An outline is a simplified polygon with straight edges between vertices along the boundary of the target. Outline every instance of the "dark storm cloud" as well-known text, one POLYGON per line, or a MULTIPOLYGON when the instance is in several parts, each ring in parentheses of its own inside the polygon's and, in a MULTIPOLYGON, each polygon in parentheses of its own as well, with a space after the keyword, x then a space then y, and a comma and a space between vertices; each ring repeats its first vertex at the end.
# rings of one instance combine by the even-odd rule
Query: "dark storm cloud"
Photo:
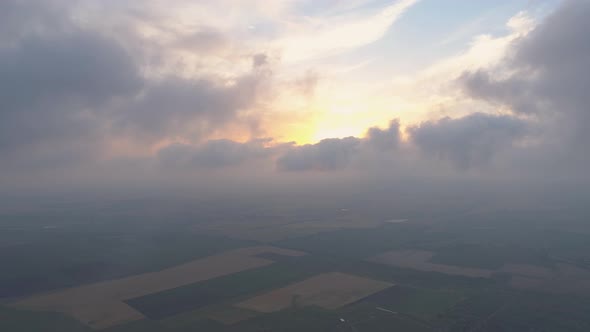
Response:
POLYGON ((174 144, 164 148, 158 152, 158 160, 165 166, 170 166, 184 168, 221 168, 239 165, 251 160, 268 158, 274 153, 275 149, 266 147, 265 144, 269 140, 255 140, 244 143, 237 142, 230 140, 222 139, 220 140, 211 140, 199 146, 194 146, 183 144, 174 144))
POLYGON ((411 139, 426 155, 449 161, 459 169, 467 169, 471 167, 482 166, 490 162, 499 151, 511 147, 517 139, 522 138, 526 131, 526 123, 512 116, 499 116, 476 113, 460 118, 454 119, 446 118, 436 121, 428 121, 408 129, 411 139))
POLYGON ((590 138, 590 95, 587 90, 590 85, 590 45, 587 32, 590 31, 590 1, 565 1, 561 8, 547 18, 528 35, 514 42, 512 51, 502 64, 500 70, 514 73, 508 76, 496 74, 494 70, 482 71, 464 74, 460 80, 468 94, 475 98, 483 99, 496 104, 505 105, 515 112, 539 117, 547 129, 546 141, 559 145, 561 149, 571 149, 578 152, 585 148, 590 138))

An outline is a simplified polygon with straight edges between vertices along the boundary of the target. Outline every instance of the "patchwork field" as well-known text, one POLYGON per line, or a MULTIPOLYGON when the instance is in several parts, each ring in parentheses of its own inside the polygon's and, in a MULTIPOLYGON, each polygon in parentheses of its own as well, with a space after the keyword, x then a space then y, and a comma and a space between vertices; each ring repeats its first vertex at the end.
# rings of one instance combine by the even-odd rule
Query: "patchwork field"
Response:
POLYGON ((494 271, 480 268, 463 267, 439 264, 429 262, 434 255, 433 252, 417 250, 398 250, 396 251, 391 251, 380 254, 370 259, 372 261, 383 264, 423 271, 443 273, 445 274, 472 277, 489 278, 494 271))
POLYGON ((511 286, 515 288, 530 290, 541 291, 551 293, 574 294, 590 294, 590 271, 567 264, 558 264, 554 270, 542 271, 537 271, 537 273, 521 274, 513 277, 511 281, 511 286))
POLYGON ((213 310, 207 313, 206 317, 213 320, 226 325, 233 325, 242 321, 250 319, 259 315, 259 313, 241 308, 236 307, 232 306, 228 306, 221 309, 213 310))
MULTIPOLYGON (((209 311, 212 305, 216 306, 225 304, 230 305, 235 301, 239 301, 272 289, 279 288, 315 275, 312 269, 301 268, 298 264, 303 257, 291 257, 272 254, 273 264, 191 284, 161 292, 151 294, 125 301, 131 306, 150 319, 160 320, 186 313, 193 317, 195 311, 209 311)), ((257 257, 271 255, 267 253, 257 257)))
POLYGON ((310 278, 250 299, 240 303, 236 306, 256 311, 267 313, 279 311, 288 308, 293 307, 316 306, 327 309, 335 309, 359 300, 367 296, 388 288, 394 285, 390 283, 384 282, 341 273, 325 273, 310 278))
POLYGON ((502 273, 510 275, 510 281, 509 285, 513 288, 551 293, 574 294, 590 294, 590 271, 568 264, 559 263, 555 267, 551 268, 529 264, 504 264, 496 269, 486 269, 471 267, 448 265, 430 262, 435 253, 429 251, 415 250, 397 250, 383 253, 368 259, 370 261, 382 264, 421 271, 443 273, 449 275, 462 276, 478 278, 489 278, 496 273, 502 273))
POLYGON ((498 271, 509 273, 516 276, 535 278, 548 279, 553 276, 553 271, 545 267, 536 266, 532 265, 520 264, 506 264, 498 271))
POLYGON ((290 256, 303 256, 302 252, 265 246, 237 249, 197 260, 160 271, 77 287, 51 293, 35 296, 21 300, 12 304, 18 308, 65 313, 94 328, 99 329, 116 325, 125 322, 141 319, 145 317, 123 301, 171 289, 214 278, 272 264, 272 260, 256 256, 265 253, 271 253, 290 256))
POLYGON ((398 285, 369 296, 362 301, 373 305, 371 306, 385 312, 405 314, 425 320, 431 319, 455 306, 458 303, 465 299, 466 295, 459 291, 447 290, 435 290, 398 285))

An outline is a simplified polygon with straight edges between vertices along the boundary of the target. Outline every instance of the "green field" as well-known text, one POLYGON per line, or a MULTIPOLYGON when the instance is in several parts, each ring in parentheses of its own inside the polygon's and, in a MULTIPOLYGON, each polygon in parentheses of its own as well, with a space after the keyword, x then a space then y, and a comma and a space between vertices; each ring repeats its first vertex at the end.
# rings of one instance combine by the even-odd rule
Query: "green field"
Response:
POLYGON ((541 266, 550 266, 551 262, 546 253, 539 250, 534 250, 515 245, 484 245, 468 243, 458 243, 452 245, 441 247, 435 247, 436 252, 431 261, 431 262, 441 264, 479 268, 495 270, 501 268, 504 264, 511 263, 516 263, 529 264, 541 266))
POLYGON ((392 224, 376 228, 364 229, 346 229, 312 235, 311 236, 299 237, 289 239, 275 243, 278 246, 296 249, 318 254, 351 258, 363 259, 379 253, 390 250, 408 247, 415 245, 416 241, 423 232, 423 227, 409 224, 392 224))
POLYGON ((184 312, 241 298, 247 295, 255 294, 262 291, 284 286, 290 283, 301 280, 313 275, 313 270, 298 268, 297 262, 306 257, 297 257, 260 268, 245 271, 161 292, 126 301, 132 306, 148 317, 160 319, 184 312))
POLYGON ((367 298, 363 300, 382 308, 392 311, 412 316, 424 320, 432 319, 447 311, 467 297, 467 295, 461 291, 445 290, 433 290, 421 288, 402 286, 396 286, 367 298))
POLYGON ((251 245, 251 242, 195 234, 181 230, 171 231, 139 230, 135 231, 115 232, 76 232, 61 230, 50 230, 41 234, 36 230, 23 230, 13 234, 14 240, 20 243, 0 252, 0 266, 5 267, 0 274, 0 297, 16 297, 53 289, 62 288, 159 270, 230 249, 251 245))
POLYGON ((490 332, 495 331, 541 331, 545 332, 560 331, 588 331, 590 327, 590 318, 588 314, 590 307, 590 299, 573 296, 567 296, 508 291, 491 293, 486 291, 476 295, 461 303, 452 310, 437 319, 434 324, 441 327, 443 331, 469 331, 473 330, 490 332))
POLYGON ((94 330, 80 323, 74 319, 64 315, 56 313, 23 311, 1 306, 0 307, 0 331, 13 332, 89 332, 94 330))

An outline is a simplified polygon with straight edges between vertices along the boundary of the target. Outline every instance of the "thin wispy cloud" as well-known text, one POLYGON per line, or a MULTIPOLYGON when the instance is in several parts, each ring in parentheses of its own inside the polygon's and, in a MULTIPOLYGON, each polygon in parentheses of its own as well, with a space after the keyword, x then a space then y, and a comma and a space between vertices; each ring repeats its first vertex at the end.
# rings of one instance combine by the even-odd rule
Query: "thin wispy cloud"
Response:
POLYGON ((275 43, 281 48, 283 59, 287 62, 295 62, 325 57, 347 51, 378 41, 403 14, 419 1, 417 0, 401 0, 379 10, 375 13, 370 13, 362 16, 348 15, 314 18, 306 18, 303 23, 292 28, 293 32, 275 43))

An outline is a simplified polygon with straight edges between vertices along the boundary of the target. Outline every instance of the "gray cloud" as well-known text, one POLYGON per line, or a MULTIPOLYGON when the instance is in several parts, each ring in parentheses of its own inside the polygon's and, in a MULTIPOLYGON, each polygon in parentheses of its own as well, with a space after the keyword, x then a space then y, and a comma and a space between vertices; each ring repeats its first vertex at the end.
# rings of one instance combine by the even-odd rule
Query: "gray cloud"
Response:
POLYGON ((428 121, 408 129, 411 139, 426 155, 436 157, 448 161, 460 169, 467 169, 471 167, 482 166, 490 162, 499 151, 511 147, 517 139, 522 138, 526 131, 526 123, 512 116, 499 116, 480 113, 475 113, 458 119, 444 118, 437 121, 428 121))
POLYGON ((213 79, 188 79, 177 77, 169 77, 164 80, 146 83, 146 88, 137 99, 130 103, 114 116, 116 130, 143 139, 156 140, 170 135, 185 137, 192 140, 200 138, 204 135, 232 120, 243 110, 253 107, 258 99, 259 90, 265 83, 268 78, 265 73, 255 71, 240 78, 232 85, 228 86, 213 79))
MULTIPOLYGON (((118 42, 129 35, 114 36, 93 30, 98 25, 78 26, 69 17, 67 1, 8 1, 0 3, 0 151, 4 157, 0 162, 0 169, 16 169, 26 174, 30 167, 65 168, 82 160, 93 162, 101 157, 105 149, 119 139, 131 140, 147 150, 154 143, 167 140, 189 142, 165 147, 155 156, 129 157, 130 163, 111 162, 105 180, 115 173, 130 174, 145 164, 164 166, 150 174, 150 179, 168 176, 171 167, 190 169, 211 169, 232 168, 228 173, 237 173, 238 166, 256 162, 265 162, 264 176, 289 178, 285 173, 271 174, 273 163, 277 170, 296 172, 301 171, 320 171, 319 178, 327 172, 363 168, 381 179, 391 179, 411 173, 419 177, 440 174, 440 161, 461 170, 486 167, 502 161, 504 175, 531 169, 552 159, 551 168, 564 170, 563 162, 588 165, 587 143, 590 139, 590 95, 586 91, 590 83, 590 49, 586 34, 589 29, 590 2, 570 0, 528 35, 514 42, 511 53, 498 68, 463 74, 460 81, 469 96, 511 109, 518 116, 474 114, 459 118, 425 122, 408 129, 409 142, 401 140, 399 121, 395 120, 386 129, 370 128, 364 138, 327 139, 317 143, 301 146, 285 144, 272 147, 268 142, 255 140, 243 143, 226 140, 204 141, 207 136, 247 118, 255 130, 261 113, 247 111, 268 107, 265 98, 272 87, 271 69, 274 60, 262 53, 252 56, 250 72, 230 78, 197 73, 198 79, 171 75, 145 75, 142 59, 159 56, 158 43, 144 47, 149 40, 134 40, 124 45, 118 42), (532 124, 543 127, 542 136, 531 137, 532 124), (571 148, 571 153, 554 153, 571 148)), ((170 39, 197 52, 215 52, 233 42, 214 29, 201 29, 193 35, 170 39)), ((289 87, 311 98, 319 76, 310 70, 298 80, 288 82, 289 87)), ((101 167, 82 167, 78 171, 81 179, 101 167)), ((10 172, 0 174, 3 178, 10 178, 10 172)), ((240 54, 254 54, 250 50, 240 54)))
POLYGON ((14 45, 0 48, 0 151, 9 156, 3 164, 43 166, 42 160, 47 159, 49 164, 54 164, 61 158, 66 165, 79 156, 96 154, 102 123, 98 118, 104 116, 99 112, 106 104, 115 99, 138 91, 142 83, 138 70, 131 57, 119 44, 95 33, 78 31, 56 36, 29 36, 14 45), (22 158, 30 158, 28 162, 22 158))
POLYGON ((559 9, 548 17, 527 36, 515 41, 512 52, 497 69, 464 74, 460 80, 468 94, 473 97, 509 107, 513 112, 537 116, 542 121, 546 131, 544 138, 546 144, 558 145, 560 150, 571 149, 574 156, 584 149, 590 139, 590 114, 588 110, 590 103, 590 95, 587 88, 590 84, 590 45, 587 34, 590 29, 590 2, 579 0, 565 1, 559 9), (514 73, 506 77, 496 71, 514 73))
POLYGON ((54 37, 32 37, 22 40, 17 46, 0 49, 0 102, 3 110, 26 110, 42 104, 72 101, 87 106, 94 106, 116 96, 124 95, 135 92, 141 84, 137 67, 129 54, 118 43, 94 33, 77 32, 54 37))
POLYGON ((390 122, 389 127, 385 129, 381 129, 377 127, 373 127, 368 130, 366 136, 366 140, 369 145, 380 151, 390 151, 395 149, 399 146, 400 142, 400 125, 399 120, 395 119, 390 122))
POLYGON ((269 140, 255 140, 243 143, 237 142, 230 140, 222 139, 220 140, 210 140, 199 146, 193 146, 185 144, 174 144, 161 149, 158 153, 158 160, 165 166, 169 166, 192 169, 197 168, 211 168, 215 169, 239 165, 251 160, 269 158, 276 150, 273 148, 269 148, 264 145, 269 140))
POLYGON ((347 167, 360 146, 361 140, 355 137, 348 137, 340 139, 336 138, 330 139, 325 139, 315 144, 293 147, 277 160, 277 165, 280 170, 289 171, 308 171, 312 170, 321 171, 330 171, 342 169, 347 167))
POLYGON ((180 144, 173 144, 162 149, 158 153, 158 160, 163 165, 189 169, 208 168, 212 169, 240 165, 253 160, 273 161, 277 155, 276 166, 281 171, 335 171, 358 165, 368 164, 380 159, 380 155, 389 154, 399 148, 400 142, 399 120, 392 120, 388 128, 382 129, 375 127, 368 130, 366 137, 362 138, 350 137, 339 139, 326 139, 314 144, 297 146, 290 143, 274 144, 271 139, 259 139, 242 143, 229 140, 210 140, 198 145, 180 144))
POLYGON ((68 17, 69 13, 66 3, 62 0, 46 0, 42 2, 33 0, 3 0, 0 4, 0 45, 17 41, 25 37, 30 34, 47 33, 50 31, 62 31, 69 28, 70 22, 68 17))
POLYGON ((370 128, 364 138, 350 137, 340 139, 336 138, 332 139, 325 139, 315 144, 310 144, 302 146, 293 146, 283 155, 277 161, 277 166, 279 170, 288 171, 331 171, 344 169, 350 166, 354 163, 360 166, 368 164, 376 161, 384 161, 381 157, 382 154, 390 154, 398 148, 400 143, 400 128, 398 120, 392 120, 387 128, 383 129, 376 127, 370 128))
MULTIPOLYGON (((144 76, 141 59, 145 56, 136 45, 122 45, 116 37, 76 24, 69 16, 67 2, 57 1, 38 2, 9 0, 0 4, 0 27, 20 33, 0 35, 0 150, 5 156, 0 164, 1 169, 18 169, 63 167, 101 157, 111 143, 122 138, 146 145, 171 137, 195 141, 239 117, 240 112, 254 106, 266 88, 270 73, 262 68, 255 68, 229 84, 226 79, 204 75, 196 80, 172 76, 155 79, 144 76)), ((212 47, 219 35, 211 31, 195 37, 203 47, 212 47)))
POLYGON ((255 54, 252 58, 252 64, 253 68, 256 68, 264 66, 268 64, 269 60, 267 55, 263 53, 258 53, 260 54, 255 54))
POLYGON ((303 96, 310 98, 314 96, 315 90, 320 79, 319 74, 313 71, 309 70, 301 78, 296 80, 293 84, 294 88, 300 91, 303 96))
POLYGON ((208 27, 203 27, 197 31, 181 38, 176 42, 176 46, 202 54, 213 54, 222 51, 230 46, 230 41, 228 37, 217 29, 208 27))

